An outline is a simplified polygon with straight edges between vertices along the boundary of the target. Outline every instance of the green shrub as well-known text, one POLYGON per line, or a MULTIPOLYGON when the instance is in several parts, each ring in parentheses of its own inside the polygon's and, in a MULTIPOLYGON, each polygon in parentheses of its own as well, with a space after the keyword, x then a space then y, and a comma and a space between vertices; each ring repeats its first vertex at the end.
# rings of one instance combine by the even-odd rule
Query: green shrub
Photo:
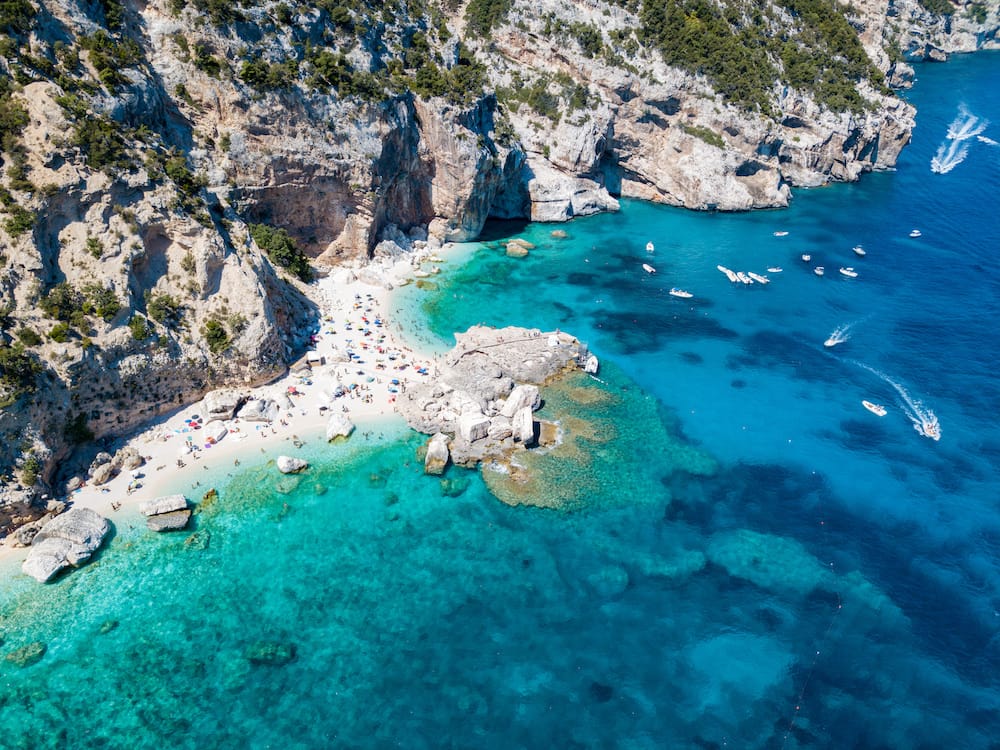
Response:
POLYGON ((78 445, 89 441, 94 438, 94 433, 89 429, 85 413, 79 412, 72 417, 68 418, 64 428, 64 435, 71 444, 78 445))
POLYGON ((949 0, 919 0, 920 5, 931 12, 938 15, 951 15, 955 13, 956 9, 955 5, 949 0))
POLYGON ((86 314, 98 316, 106 322, 111 321, 121 309, 121 303, 113 290, 102 285, 94 283, 83 287, 85 298, 82 308, 86 314))
POLYGON ((185 157, 181 155, 174 155, 165 160, 164 169, 166 174, 177 186, 183 193, 190 197, 197 195, 200 190, 206 184, 204 178, 197 177, 188 169, 185 157))
POLYGON ((71 140, 72 144, 81 149, 86 158, 89 167, 111 173, 131 167, 127 147, 116 123, 108 118, 101 116, 87 116, 80 120, 75 127, 71 140))
POLYGON ((209 346, 210 351, 214 354, 221 353, 230 346, 230 340, 228 334, 222 324, 216 320, 208 320, 202 330, 202 333, 209 346))
POLYGON ((65 322, 59 322, 52 327, 49 332, 48 335, 51 340, 60 343, 65 343, 68 339, 70 331, 70 325, 65 322))
POLYGON ((104 249, 102 244, 96 237, 88 236, 85 245, 86 251, 95 258, 99 259, 102 257, 104 249))
POLYGON ((25 351, 23 346, 18 343, 13 346, 0 346, 0 384, 10 393, 16 396, 28 392, 34 392, 36 385, 35 380, 43 368, 39 360, 32 354, 25 351))
POLYGON ((488 36, 491 29, 504 23, 511 8, 514 0, 472 0, 466 8, 465 17, 468 31, 473 34, 484 37, 488 36))
POLYGON ((145 296, 147 313, 151 319, 172 329, 179 322, 181 311, 179 302, 171 295, 161 292, 147 292, 145 296))
POLYGON ((25 327, 21 327, 17 333, 18 340, 24 345, 29 347, 36 346, 42 343, 42 338, 37 332, 32 329, 25 327))
POLYGON ((967 7, 966 15, 969 19, 980 25, 985 23, 988 16, 988 12, 986 6, 981 3, 973 3, 967 7))
POLYGON ((37 480, 42 468, 41 461, 33 454, 29 454, 23 461, 21 465, 21 482, 24 486, 29 487, 33 486, 37 480))
POLYGON ((31 30, 36 14, 35 8, 26 0, 3 0, 0 4, 0 30, 6 34, 24 34, 31 30))
POLYGON ((309 282, 313 277, 313 272, 307 257, 298 247, 286 230, 274 228, 264 224, 250 224, 249 230, 252 237, 257 244, 268 256, 276 264, 288 270, 302 281, 309 282))
POLYGON ((9 94, 2 94, 0 98, 0 146, 5 151, 10 151, 17 138, 29 121, 27 110, 18 102, 11 98, 9 94))
POLYGON ((50 289, 39 302, 39 307, 48 317, 63 321, 71 321, 77 312, 81 312, 84 299, 83 295, 68 282, 61 282, 50 289))
POLYGON ((129 321, 128 326, 131 332, 133 339, 137 341, 142 341, 148 338, 153 332, 146 319, 139 315, 134 315, 129 321))
POLYGON ((15 205, 8 209, 9 216, 4 222, 4 229, 12 238, 16 238, 29 231, 33 230, 36 219, 35 213, 23 208, 23 207, 15 205))
POLYGON ((726 144, 721 135, 703 126, 694 126, 683 124, 682 129, 687 133, 702 140, 710 145, 720 149, 724 149, 726 144))

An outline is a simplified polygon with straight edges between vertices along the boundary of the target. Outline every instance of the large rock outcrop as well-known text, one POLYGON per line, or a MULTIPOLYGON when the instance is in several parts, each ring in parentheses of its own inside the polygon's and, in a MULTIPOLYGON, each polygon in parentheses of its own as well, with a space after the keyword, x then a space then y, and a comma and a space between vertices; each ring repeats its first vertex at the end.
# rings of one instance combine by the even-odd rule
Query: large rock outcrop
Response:
POLYGON ((35 535, 28 555, 22 565, 23 571, 40 582, 48 581, 66 566, 77 567, 84 563, 101 545, 110 528, 109 521, 91 509, 83 508, 74 508, 52 519, 35 535))

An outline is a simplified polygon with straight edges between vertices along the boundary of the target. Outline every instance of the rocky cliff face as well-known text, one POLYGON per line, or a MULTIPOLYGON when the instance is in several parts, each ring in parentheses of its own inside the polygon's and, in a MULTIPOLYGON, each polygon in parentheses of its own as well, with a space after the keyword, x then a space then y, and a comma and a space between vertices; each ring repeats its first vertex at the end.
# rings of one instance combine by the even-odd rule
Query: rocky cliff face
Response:
POLYGON ((0 347, 0 468, 27 481, 52 479, 55 462, 81 440, 119 433, 221 384, 264 381, 280 370, 316 312, 308 298, 306 254, 317 267, 371 254, 382 238, 429 233, 431 241, 474 239, 489 216, 554 221, 617 208, 619 197, 635 197, 698 209, 738 210, 786 205, 795 185, 815 186, 893 165, 913 126, 913 111, 881 84, 882 72, 905 84, 903 57, 995 45, 998 11, 994 4, 966 3, 944 18, 911 0, 863 0, 845 13, 825 0, 720 1, 718 9, 695 8, 696 0, 476 0, 367 4, 349 0, 306 6, 252 0, 236 5, 204 0, 101 1, 11 0, 0 7, 0 254, 0 299, 4 337, 0 347), (729 66, 734 50, 757 50, 774 79, 753 81, 753 65, 729 66), (663 30, 679 18, 692 39, 673 39, 663 30), (707 45, 704 61, 690 56, 699 43, 707 45))

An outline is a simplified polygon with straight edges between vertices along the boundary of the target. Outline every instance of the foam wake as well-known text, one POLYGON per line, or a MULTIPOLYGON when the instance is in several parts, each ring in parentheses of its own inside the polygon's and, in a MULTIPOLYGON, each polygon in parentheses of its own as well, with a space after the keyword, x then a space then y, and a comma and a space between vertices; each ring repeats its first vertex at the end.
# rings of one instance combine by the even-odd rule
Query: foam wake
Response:
POLYGON ((936 441, 940 439, 941 431, 939 422, 933 411, 923 405, 921 401, 912 397, 905 387, 883 372, 862 362, 852 360, 855 364, 873 374, 894 389, 899 397, 898 403, 901 409, 912 422, 915 430, 922 435, 936 441))
POLYGON ((974 138, 984 142, 997 143, 982 135, 988 125, 989 121, 972 114, 964 104, 959 106, 959 112, 948 128, 945 140, 941 143, 935 155, 931 160, 931 171, 940 174, 945 174, 951 171, 965 160, 968 155, 968 146, 966 142, 974 138))

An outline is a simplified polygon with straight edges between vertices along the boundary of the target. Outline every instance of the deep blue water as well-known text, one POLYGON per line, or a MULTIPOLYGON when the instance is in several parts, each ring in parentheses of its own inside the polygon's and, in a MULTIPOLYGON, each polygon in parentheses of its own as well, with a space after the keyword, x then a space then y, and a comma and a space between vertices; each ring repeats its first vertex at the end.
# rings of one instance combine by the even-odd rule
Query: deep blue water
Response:
POLYGON ((0 660, 2 744, 12 747, 200 747, 988 748, 1000 741, 1000 452, 996 275, 991 260, 1000 243, 1000 147, 971 138, 966 159, 945 175, 929 168, 960 108, 998 123, 981 134, 1000 140, 1000 56, 980 54, 922 68, 910 98, 919 108, 917 128, 896 172, 867 176, 858 184, 797 192, 791 209, 735 215, 701 214, 625 201, 621 213, 571 222, 566 240, 551 238, 552 225, 490 227, 497 241, 515 232, 538 245, 525 259, 507 258, 496 241, 476 245, 435 279, 437 291, 406 290, 399 314, 421 312, 437 347, 447 347, 451 332, 477 322, 563 328, 586 340, 605 363, 604 385, 581 381, 549 402, 586 404, 571 424, 573 460, 543 462, 537 470, 572 508, 560 511, 502 505, 476 473, 450 469, 445 482, 423 475, 416 454, 421 438, 384 426, 382 439, 331 448, 312 440, 304 451, 317 467, 292 487, 264 465, 217 478, 221 498, 197 517, 211 542, 200 550, 180 536, 154 538, 125 519, 99 562, 44 588, 14 576, 0 587, 0 654, 37 639, 49 647, 42 661, 22 669, 0 660), (781 265, 768 287, 732 285, 715 265, 759 272, 781 265), (283 665, 256 664, 248 657, 262 641, 295 648, 295 659, 283 665), (941 421, 940 442, 918 435, 910 417, 933 414, 941 421), (833 328, 851 323, 851 337, 833 349, 822 346, 833 328), (884 419, 861 408, 862 398, 886 405, 884 419), (667 295, 673 285, 693 292, 691 301, 667 295), (840 277, 843 264, 856 268, 858 279, 840 277))

